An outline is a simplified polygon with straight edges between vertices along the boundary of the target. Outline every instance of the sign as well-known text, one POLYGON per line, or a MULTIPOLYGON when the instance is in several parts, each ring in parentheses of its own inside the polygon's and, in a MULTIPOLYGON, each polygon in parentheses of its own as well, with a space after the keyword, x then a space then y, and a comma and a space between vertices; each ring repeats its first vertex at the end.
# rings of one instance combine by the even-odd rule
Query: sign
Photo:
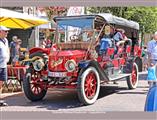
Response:
POLYGON ((67 13, 67 16, 82 15, 84 14, 84 7, 70 7, 67 13))

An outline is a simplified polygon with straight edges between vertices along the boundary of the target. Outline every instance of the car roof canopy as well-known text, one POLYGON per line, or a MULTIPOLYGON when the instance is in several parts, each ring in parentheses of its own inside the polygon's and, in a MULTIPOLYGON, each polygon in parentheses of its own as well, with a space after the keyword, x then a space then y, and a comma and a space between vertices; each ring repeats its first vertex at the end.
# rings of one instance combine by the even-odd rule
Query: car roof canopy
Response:
POLYGON ((74 19, 83 19, 81 18, 86 19, 95 19, 97 18, 102 20, 103 18, 103 21, 108 23, 118 25, 123 26, 134 29, 139 30, 139 24, 137 22, 129 20, 119 17, 113 15, 109 13, 100 13, 98 14, 92 15, 88 15, 72 16, 64 16, 60 17, 59 15, 59 17, 55 17, 54 19, 55 23, 57 21, 65 20, 74 19))
POLYGON ((139 24, 137 22, 129 20, 119 17, 113 15, 109 13, 99 13, 101 14, 97 14, 102 17, 109 23, 123 26, 129 27, 134 29, 139 30, 139 24))

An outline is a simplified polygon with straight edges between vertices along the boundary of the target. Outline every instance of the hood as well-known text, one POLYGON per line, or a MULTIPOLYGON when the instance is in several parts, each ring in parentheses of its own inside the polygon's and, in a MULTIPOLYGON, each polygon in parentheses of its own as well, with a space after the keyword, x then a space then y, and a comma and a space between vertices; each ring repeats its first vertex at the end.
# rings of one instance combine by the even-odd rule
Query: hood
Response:
POLYGON ((49 64, 48 62, 49 70, 52 71, 66 71, 65 67, 65 63, 70 60, 72 60, 76 62, 77 65, 79 61, 83 60, 86 54, 86 51, 84 50, 85 51, 81 50, 66 50, 64 51, 57 51, 51 52, 50 56, 49 57, 49 62, 48 60, 49 64))

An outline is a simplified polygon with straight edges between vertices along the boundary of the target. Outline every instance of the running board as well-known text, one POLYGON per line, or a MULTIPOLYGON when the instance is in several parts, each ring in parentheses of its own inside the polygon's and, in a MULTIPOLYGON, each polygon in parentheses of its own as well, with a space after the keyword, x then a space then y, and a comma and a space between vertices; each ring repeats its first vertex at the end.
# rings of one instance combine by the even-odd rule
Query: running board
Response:
POLYGON ((132 74, 117 74, 119 75, 114 76, 116 75, 113 75, 107 78, 109 78, 109 81, 113 81, 116 80, 130 76, 132 74))

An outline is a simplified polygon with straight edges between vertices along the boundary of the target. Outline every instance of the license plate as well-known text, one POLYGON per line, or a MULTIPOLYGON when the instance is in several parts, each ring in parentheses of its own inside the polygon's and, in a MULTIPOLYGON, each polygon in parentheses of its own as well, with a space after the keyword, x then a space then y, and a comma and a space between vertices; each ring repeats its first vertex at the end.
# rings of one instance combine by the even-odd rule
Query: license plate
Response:
POLYGON ((66 77, 66 72, 48 72, 48 76, 51 77, 66 77))

